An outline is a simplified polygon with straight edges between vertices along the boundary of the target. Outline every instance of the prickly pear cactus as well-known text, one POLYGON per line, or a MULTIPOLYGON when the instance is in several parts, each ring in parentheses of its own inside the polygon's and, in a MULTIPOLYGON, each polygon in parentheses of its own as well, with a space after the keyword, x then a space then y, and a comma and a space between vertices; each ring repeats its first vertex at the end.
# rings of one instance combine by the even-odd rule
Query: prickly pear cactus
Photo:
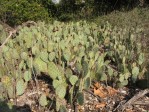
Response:
MULTIPOLYGON (((16 89, 17 95, 22 95, 24 92, 29 81, 32 80, 32 75, 40 75, 44 73, 50 77, 57 97, 56 100, 56 105, 57 111, 61 110, 65 110, 64 105, 59 101, 65 99, 66 93, 69 97, 67 100, 72 103, 77 100, 80 105, 83 105, 84 97, 82 91, 84 89, 88 89, 90 86, 93 79, 103 81, 110 81, 116 84, 121 87, 127 85, 130 78, 134 82, 135 82, 144 69, 145 54, 143 52, 142 47, 139 41, 139 33, 136 29, 132 28, 120 28, 111 26, 107 21, 102 27, 94 23, 87 23, 86 21, 63 23, 56 21, 52 23, 46 24, 43 22, 38 22, 37 26, 29 27, 23 27, 19 29, 19 34, 9 40, 0 50, 0 71, 1 87, 7 90, 7 93, 10 98, 14 96, 13 90, 16 89), (10 85, 14 85, 13 82, 16 81, 16 87, 8 86, 10 85), (73 99, 73 96, 77 96, 77 99, 73 99)), ((0 46, 7 37, 2 26, 0 24, 0 46)), ((45 96, 41 96, 39 101, 41 106, 48 105, 45 96)))

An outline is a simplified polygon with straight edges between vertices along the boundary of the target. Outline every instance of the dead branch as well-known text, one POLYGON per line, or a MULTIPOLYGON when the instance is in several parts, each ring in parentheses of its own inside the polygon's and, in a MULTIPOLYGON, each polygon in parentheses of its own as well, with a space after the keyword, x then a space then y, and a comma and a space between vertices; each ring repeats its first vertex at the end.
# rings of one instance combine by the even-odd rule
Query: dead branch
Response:
POLYGON ((134 102, 134 105, 149 105, 149 101, 136 101, 138 102, 134 102))
POLYGON ((133 97, 124 104, 121 108, 122 111, 125 111, 123 110, 130 106, 135 104, 136 101, 140 98, 149 93, 149 89, 144 89, 146 90, 141 91, 135 95, 133 96, 135 97, 133 97))
POLYGON ((0 51, 1 53, 2 49, 4 46, 8 41, 11 37, 12 35, 16 33, 16 30, 12 30, 14 31, 10 31, 9 35, 0 47, 0 51))

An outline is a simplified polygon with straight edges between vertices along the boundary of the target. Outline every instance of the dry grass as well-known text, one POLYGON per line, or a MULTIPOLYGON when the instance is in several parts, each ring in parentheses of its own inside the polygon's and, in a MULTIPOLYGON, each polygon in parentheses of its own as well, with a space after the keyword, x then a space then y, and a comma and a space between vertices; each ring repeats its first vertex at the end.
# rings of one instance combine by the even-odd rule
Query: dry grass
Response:
POLYGON ((147 22, 149 23, 149 8, 134 8, 133 10, 125 12, 115 11, 110 13, 110 14, 95 18, 95 20, 93 20, 100 24, 103 23, 105 23, 105 21, 109 21, 111 24, 115 26, 115 25, 120 27, 124 27, 127 26, 134 27, 139 25, 139 26, 147 22))

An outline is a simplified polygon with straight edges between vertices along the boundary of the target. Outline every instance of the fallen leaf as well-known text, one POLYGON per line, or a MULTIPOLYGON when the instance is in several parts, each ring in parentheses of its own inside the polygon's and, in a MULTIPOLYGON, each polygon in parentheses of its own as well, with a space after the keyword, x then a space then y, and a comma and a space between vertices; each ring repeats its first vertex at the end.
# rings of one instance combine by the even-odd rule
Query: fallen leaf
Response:
POLYGON ((109 95, 112 96, 116 94, 117 94, 118 91, 115 89, 109 86, 108 85, 107 90, 109 95))
POLYGON ((100 109, 98 108, 102 108, 106 106, 106 104, 107 103, 104 102, 96 104, 95 108, 100 109))
POLYGON ((100 96, 101 98, 105 98, 107 95, 103 90, 97 89, 94 88, 94 94, 100 96))
POLYGON ((94 88, 93 86, 94 90, 94 94, 100 96, 102 98, 103 98, 115 95, 115 93, 116 95, 118 91, 115 89, 109 86, 107 87, 102 86, 99 82, 95 82, 97 83, 94 83, 94 88))
POLYGON ((124 111, 129 112, 136 112, 131 109, 127 109, 124 111))
POLYGON ((101 87, 101 84, 97 82, 94 84, 94 87, 99 88, 101 87))
POLYGON ((78 105, 78 108, 79 112, 83 112, 83 106, 78 105))

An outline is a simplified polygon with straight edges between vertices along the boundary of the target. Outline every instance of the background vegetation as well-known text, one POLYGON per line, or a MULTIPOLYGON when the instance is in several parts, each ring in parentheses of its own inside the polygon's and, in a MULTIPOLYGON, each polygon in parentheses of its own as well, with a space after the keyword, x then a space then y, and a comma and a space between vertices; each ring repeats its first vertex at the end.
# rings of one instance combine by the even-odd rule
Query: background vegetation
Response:
MULTIPOLYGON (((127 11, 133 9, 134 7, 142 5, 140 1, 138 0, 83 0, 61 0, 59 4, 55 4, 51 1, 53 0, 10 0, 1 0, 0 3, 0 19, 1 21, 10 25, 13 26, 20 24, 29 20, 37 21, 39 20, 43 20, 48 21, 52 19, 56 20, 65 21, 76 20, 85 19, 83 18, 90 20, 98 16, 104 15, 109 13, 113 11, 114 10, 122 10, 127 11)), ((147 1, 144 3, 146 4, 149 2, 147 1)))

